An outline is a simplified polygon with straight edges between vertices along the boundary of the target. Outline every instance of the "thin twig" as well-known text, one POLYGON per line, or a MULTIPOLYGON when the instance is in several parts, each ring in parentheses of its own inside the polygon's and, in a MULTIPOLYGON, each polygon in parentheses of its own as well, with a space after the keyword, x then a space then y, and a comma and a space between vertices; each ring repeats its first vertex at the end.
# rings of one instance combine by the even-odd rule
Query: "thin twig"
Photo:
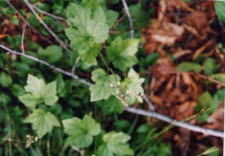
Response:
POLYGON ((148 105, 150 109, 150 110, 154 111, 155 109, 154 105, 153 105, 146 94, 143 94, 142 96, 144 100, 148 105))
POLYGON ((27 27, 26 22, 23 27, 22 33, 21 44, 21 49, 23 53, 25 53, 24 44, 24 39, 26 31, 26 25, 27 27))
MULTIPOLYGON (((132 113, 156 118, 163 121, 174 124, 176 126, 184 128, 192 131, 199 132, 200 132, 206 135, 210 135, 223 138, 223 132, 218 131, 210 129, 208 129, 197 126, 183 122, 175 120, 167 116, 151 111, 145 111, 143 110, 130 107, 127 107, 125 110, 132 113)), ((90 86, 94 85, 93 84, 84 79, 78 77, 78 76, 63 70, 63 69, 56 67, 43 60, 42 60, 30 55, 22 53, 22 52, 15 51, 5 46, 0 44, 0 48, 1 48, 12 54, 13 54, 25 57, 32 60, 49 67, 50 68, 54 70, 70 77, 80 82, 81 83, 86 85, 90 87, 90 86)), ((147 101, 146 101, 147 103, 149 102, 147 101)))
POLYGON ((18 56, 23 56, 34 61, 39 62, 39 63, 49 67, 50 68, 54 70, 70 77, 71 77, 76 80, 80 82, 81 83, 85 84, 85 85, 89 86, 93 85, 91 83, 85 80, 78 77, 78 76, 64 70, 60 68, 54 66, 43 60, 37 58, 33 56, 25 54, 21 52, 15 51, 6 47, 7 46, 1 45, 0 44, 0 48, 1 48, 11 53, 11 54, 20 55, 18 56))
POLYGON ((80 56, 77 58, 76 59, 72 68, 72 72, 70 73, 75 74, 76 66, 77 64, 80 60, 80 56))
POLYGON ((125 14, 121 17, 120 17, 112 27, 111 30, 114 30, 120 23, 127 15, 128 14, 125 14))
POLYGON ((140 115, 151 117, 153 117, 166 122, 174 125, 180 127, 196 132, 202 133, 206 135, 211 135, 217 137, 223 138, 223 132, 201 127, 193 125, 188 123, 175 120, 167 116, 163 115, 162 114, 151 111, 147 111, 130 107, 127 107, 126 110, 128 112, 140 115))
POLYGON ((47 24, 41 19, 35 9, 34 9, 32 4, 30 4, 28 0, 24 0, 24 2, 25 2, 27 6, 39 21, 43 26, 55 39, 60 45, 61 46, 66 50, 66 51, 71 53, 71 51, 68 47, 68 45, 59 38, 53 31, 54 30, 51 30, 47 24))
POLYGON ((83 154, 81 150, 75 146, 71 146, 72 149, 80 154, 80 156, 83 156, 83 154))
POLYGON ((197 73, 197 75, 201 78, 202 78, 211 82, 219 85, 223 87, 225 87, 225 83, 224 83, 212 78, 205 75, 204 75, 197 73))
MULTIPOLYGON (((122 4, 123 2, 124 9, 128 18, 129 23, 130 27, 130 38, 134 38, 134 31, 133 20, 127 4, 126 1, 127 0, 122 0, 122 4)), ((148 98, 145 94, 142 96, 147 104, 148 104, 150 109, 153 110, 155 109, 151 102, 150 102, 148 98)))
POLYGON ((5 0, 6 3, 17 13, 24 23, 26 23, 26 25, 27 25, 31 28, 34 33, 38 34, 46 41, 51 44, 52 44, 52 41, 50 40, 46 37, 41 34, 37 29, 32 26, 20 12, 9 2, 11 1, 5 0))
POLYGON ((42 10, 36 6, 31 4, 33 8, 37 10, 39 12, 53 18, 58 20, 66 22, 65 21, 67 20, 65 18, 58 16, 55 15, 48 12, 42 10))
POLYGON ((130 37, 133 38, 134 38, 134 31, 133 20, 131 16, 131 14, 129 10, 128 6, 126 2, 126 0, 122 0, 122 1, 124 8, 125 11, 127 15, 129 23, 130 29, 130 37))

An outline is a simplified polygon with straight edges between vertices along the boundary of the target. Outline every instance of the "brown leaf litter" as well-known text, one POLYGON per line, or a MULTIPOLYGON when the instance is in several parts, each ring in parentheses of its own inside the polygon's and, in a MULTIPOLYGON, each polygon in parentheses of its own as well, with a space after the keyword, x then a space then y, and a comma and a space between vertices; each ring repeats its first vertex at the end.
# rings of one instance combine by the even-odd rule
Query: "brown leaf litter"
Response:
MULTIPOLYGON (((167 1, 161 0, 158 3, 157 18, 152 20, 151 24, 142 31, 146 41, 144 48, 148 54, 155 52, 160 53, 160 58, 154 66, 151 69, 150 73, 151 81, 148 88, 150 93, 149 97, 154 104, 157 111, 163 114, 168 115, 178 120, 183 120, 191 116, 195 115, 195 106, 198 105, 198 97, 207 89, 205 85, 205 79, 196 73, 190 73, 178 72, 176 69, 176 64, 185 61, 192 61, 202 54, 208 57, 216 58, 220 64, 224 64, 224 55, 218 54, 217 43, 219 39, 218 36, 219 32, 213 25, 217 21, 214 6, 214 2, 210 1, 187 3, 181 0, 171 0, 167 1), (172 55, 175 61, 172 61, 170 55, 172 55)), ((216 138, 209 137, 187 131, 180 128, 178 132, 169 131, 165 136, 167 139, 171 137, 175 143, 175 147, 179 149, 177 155, 188 155, 201 152, 207 149, 209 146, 214 144, 221 148, 221 140, 216 138), (207 144, 201 143, 204 139, 209 140, 207 144), (196 145, 196 149, 192 147, 196 145), (192 139, 195 139, 194 143, 192 139)), ((223 130, 223 108, 222 106, 208 118, 210 122, 200 125, 212 129, 223 130)), ((211 87, 217 89, 223 87, 218 84, 212 84, 211 87)), ((196 119, 188 121, 193 124, 199 124, 196 119)), ((221 66, 220 71, 224 71, 224 67, 221 66)))

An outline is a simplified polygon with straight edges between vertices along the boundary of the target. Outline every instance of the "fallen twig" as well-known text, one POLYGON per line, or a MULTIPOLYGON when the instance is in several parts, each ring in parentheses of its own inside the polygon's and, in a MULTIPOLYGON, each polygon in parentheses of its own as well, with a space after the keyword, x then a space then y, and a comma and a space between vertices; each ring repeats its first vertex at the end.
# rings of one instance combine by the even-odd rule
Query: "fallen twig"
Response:
MULTIPOLYGON (((223 138, 223 132, 218 131, 210 129, 208 129, 197 126, 180 121, 175 120, 167 116, 151 111, 147 111, 130 107, 127 107, 125 110, 128 112, 134 113, 135 114, 147 116, 156 118, 163 121, 170 123, 176 126, 184 128, 192 131, 199 132, 200 132, 206 135, 210 135, 223 138)), ((70 77, 90 87, 93 84, 89 82, 88 81, 78 77, 78 76, 64 70, 60 68, 54 66, 43 60, 42 60, 30 55, 22 53, 22 52, 15 51, 5 46, 0 44, 0 48, 1 48, 10 53, 13 54, 17 55, 22 56, 40 63, 54 70, 70 77)), ((149 104, 150 102, 148 99, 147 102, 145 98, 144 98, 147 103, 149 104)))
POLYGON ((129 23, 130 29, 130 37, 133 38, 134 38, 134 30, 133 21, 129 10, 128 6, 126 2, 126 0, 122 0, 122 1, 124 8, 125 11, 127 15, 129 23))
POLYGON ((204 128, 197 126, 184 122, 175 120, 167 116, 163 115, 162 114, 151 111, 147 111, 130 107, 127 107, 126 110, 128 112, 140 115, 151 117, 153 117, 166 122, 174 125, 180 127, 193 131, 202 133, 206 135, 209 135, 222 138, 224 137, 222 132, 210 129, 204 128))
POLYGON ((12 54, 19 55, 19 56, 23 56, 34 61, 39 62, 39 63, 49 67, 50 68, 54 70, 70 77, 71 77, 76 80, 80 82, 81 83, 85 84, 85 85, 89 86, 93 85, 91 83, 85 80, 78 77, 78 76, 64 70, 60 68, 56 67, 53 65, 52 65, 45 61, 37 58, 33 56, 25 54, 21 52, 15 51, 6 47, 7 46, 1 45, 0 44, 0 48, 1 48, 12 54))
POLYGON ((211 82, 219 85, 223 87, 225 87, 225 83, 219 81, 205 75, 203 75, 198 73, 194 73, 192 74, 196 74, 201 78, 207 80, 211 82))
POLYGON ((154 105, 152 104, 147 95, 143 94, 143 96, 142 96, 145 101, 148 105, 150 109, 150 110, 154 111, 155 109, 154 105))
POLYGON ((55 15, 48 12, 42 10, 34 5, 31 4, 33 8, 37 10, 39 12, 46 15, 55 19, 60 20, 65 22, 67 20, 65 18, 58 16, 55 15))
POLYGON ((24 39, 26 31, 26 25, 27 27, 26 22, 23 27, 22 33, 21 44, 21 49, 23 53, 25 53, 24 44, 24 39))
POLYGON ((68 47, 68 45, 59 38, 53 31, 54 30, 51 30, 47 24, 41 19, 35 9, 34 9, 32 4, 30 4, 28 0, 24 0, 24 2, 25 2, 27 6, 39 21, 43 26, 55 39, 60 45, 61 46, 66 50, 66 51, 71 53, 71 51, 68 47))

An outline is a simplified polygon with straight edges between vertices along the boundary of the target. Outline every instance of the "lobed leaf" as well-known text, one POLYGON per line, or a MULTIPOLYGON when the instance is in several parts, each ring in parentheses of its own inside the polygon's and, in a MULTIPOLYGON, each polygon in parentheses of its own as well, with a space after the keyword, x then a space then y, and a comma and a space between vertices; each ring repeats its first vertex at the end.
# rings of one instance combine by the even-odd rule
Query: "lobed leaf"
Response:
POLYGON ((59 127, 60 125, 60 124, 56 118, 52 113, 43 111, 42 109, 38 109, 36 110, 26 118, 24 122, 27 123, 31 123, 32 125, 32 127, 36 132, 39 138, 42 138, 47 132, 51 132, 53 127, 59 127))

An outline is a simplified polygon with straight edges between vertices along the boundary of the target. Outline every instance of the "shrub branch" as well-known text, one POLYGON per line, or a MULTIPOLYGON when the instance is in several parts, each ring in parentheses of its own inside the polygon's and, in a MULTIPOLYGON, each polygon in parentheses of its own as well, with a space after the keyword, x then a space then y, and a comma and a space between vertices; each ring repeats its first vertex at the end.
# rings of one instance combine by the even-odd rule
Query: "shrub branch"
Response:
MULTIPOLYGON (((223 138, 223 132, 205 128, 199 127, 201 126, 196 126, 182 121, 178 121, 171 118, 162 114, 155 112, 151 111, 147 111, 135 108, 129 107, 128 106, 125 110, 128 112, 144 116, 152 117, 163 121, 174 125, 180 127, 187 129, 191 131, 203 133, 203 134, 223 138)), ((86 85, 90 87, 93 84, 84 79, 80 78, 76 75, 66 71, 60 68, 54 66, 43 60, 37 58, 33 56, 20 52, 13 50, 1 44, 0 43, 0 48, 1 48, 10 53, 15 55, 22 56, 37 62, 46 66, 54 70, 72 78, 80 82, 81 83, 86 85)), ((144 97, 145 102, 149 104, 150 105, 152 105, 150 101, 145 99, 144 97)))

